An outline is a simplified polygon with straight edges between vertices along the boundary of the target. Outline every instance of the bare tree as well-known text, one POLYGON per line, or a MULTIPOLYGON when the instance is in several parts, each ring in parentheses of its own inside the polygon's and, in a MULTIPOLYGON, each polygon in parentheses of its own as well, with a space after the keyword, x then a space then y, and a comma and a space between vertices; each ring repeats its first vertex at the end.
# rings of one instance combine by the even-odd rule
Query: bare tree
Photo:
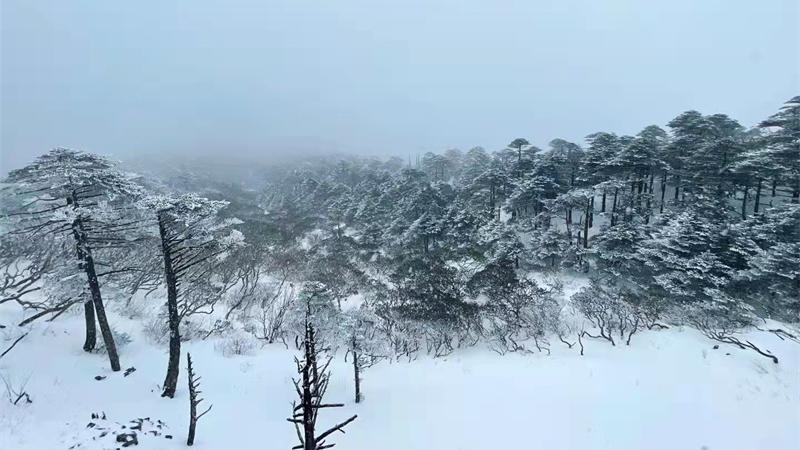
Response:
POLYGON ((581 337, 586 336, 599 339, 605 339, 615 346, 614 331, 619 329, 621 336, 624 332, 624 322, 619 319, 624 316, 619 311, 621 305, 619 301, 600 286, 599 282, 593 281, 591 285, 583 288, 578 292, 572 295, 571 300, 579 310, 598 331, 597 335, 590 334, 588 331, 582 330, 579 336, 581 337))
POLYGON ((0 238, 0 288, 0 304, 13 301, 23 305, 23 298, 31 293, 41 290, 40 280, 47 273, 51 266, 52 254, 41 247, 33 246, 27 246, 27 248, 20 248, 19 243, 5 235, 0 238))
POLYGON ((244 328, 256 338, 270 344, 280 341, 286 345, 285 337, 287 316, 296 300, 296 293, 292 284, 287 287, 279 286, 272 296, 261 302, 262 303, 255 319, 256 323, 248 326, 244 328))
POLYGON ((199 420, 201 418, 210 411, 213 406, 212 404, 201 413, 198 415, 198 406, 204 399, 198 396, 203 392, 199 390, 199 384, 201 377, 196 376, 192 364, 191 354, 187 353, 187 365, 188 383, 190 406, 190 418, 188 435, 187 440, 187 445, 192 446, 195 439, 196 427, 199 420))
POLYGON ((83 302, 84 295, 73 295, 78 291, 83 291, 83 284, 76 290, 67 286, 70 282, 67 278, 75 271, 74 258, 63 242, 53 238, 25 239, 16 239, 11 235, 0 236, 0 278, 0 304, 14 302, 27 311, 34 311, 33 315, 23 320, 19 325, 23 326, 48 315, 53 320, 75 304, 83 302), (37 292, 44 295, 33 296, 29 295, 37 292))
POLYGON ((328 387, 330 376, 328 369, 331 360, 330 358, 320 366, 318 362, 322 352, 316 349, 316 339, 314 327, 309 319, 310 311, 306 315, 304 340, 302 344, 303 354, 303 360, 295 359, 300 379, 292 379, 300 402, 293 402, 292 416, 287 420, 295 425, 296 431, 300 444, 291 448, 299 450, 320 450, 333 447, 335 443, 327 444, 325 440, 329 435, 337 431, 344 433, 343 427, 356 419, 357 415, 352 416, 346 420, 331 427, 320 433, 316 432, 316 427, 319 411, 325 408, 333 408, 345 406, 342 404, 322 403, 328 387))
POLYGON ((552 331, 558 332, 560 317, 560 311, 554 295, 559 288, 555 286, 541 286, 534 281, 523 279, 517 283, 499 288, 492 292, 491 301, 485 306, 486 318, 483 325, 484 333, 489 339, 492 349, 501 354, 508 352, 529 352, 525 345, 525 341, 532 340, 538 351, 549 351, 549 346, 545 337, 547 332, 552 331))
POLYGON ((746 315, 731 311, 717 305, 706 303, 702 303, 688 308, 687 315, 690 323, 708 338, 719 342, 736 346, 744 350, 751 350, 773 361, 777 365, 780 360, 768 350, 760 348, 747 339, 739 339, 735 334, 746 327, 751 325, 750 318, 746 315))
POLYGON ((347 351, 345 355, 345 362, 349 355, 352 360, 354 383, 354 397, 355 403, 360 403, 363 397, 361 393, 361 384, 364 370, 376 364, 387 356, 383 341, 378 338, 376 323, 377 317, 364 308, 346 314, 346 331, 348 335, 347 340, 347 351))

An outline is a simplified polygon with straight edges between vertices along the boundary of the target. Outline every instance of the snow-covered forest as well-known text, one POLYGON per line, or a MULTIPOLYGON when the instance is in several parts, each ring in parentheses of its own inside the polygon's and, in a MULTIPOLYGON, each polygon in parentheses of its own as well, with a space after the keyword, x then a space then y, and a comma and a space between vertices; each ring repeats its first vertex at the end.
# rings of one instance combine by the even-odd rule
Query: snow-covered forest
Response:
POLYGON ((507 448, 721 449, 798 448, 800 414, 800 97, 794 97, 752 129, 723 114, 681 113, 662 127, 653 124, 632 137, 602 130, 577 143, 555 138, 546 149, 512 136, 506 149, 474 148, 383 159, 351 156, 297 158, 232 181, 209 167, 130 166, 99 155, 61 148, 50 151, 3 177, 0 201, 0 379, 0 440, 3 448, 179 448, 187 444, 205 448, 410 448, 464 449, 507 448))

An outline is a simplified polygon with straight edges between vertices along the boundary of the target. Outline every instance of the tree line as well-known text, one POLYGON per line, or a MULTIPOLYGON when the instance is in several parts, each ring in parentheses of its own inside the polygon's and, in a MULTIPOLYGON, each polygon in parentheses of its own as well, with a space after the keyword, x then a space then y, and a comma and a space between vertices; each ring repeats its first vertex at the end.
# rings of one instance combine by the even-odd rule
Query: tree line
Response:
POLYGON ((162 322, 170 350, 162 395, 175 396, 182 341, 239 331, 265 343, 287 343, 304 336, 305 304, 315 303, 314 326, 330 346, 343 348, 352 360, 357 388, 364 369, 382 358, 413 357, 420 352, 443 355, 455 348, 484 341, 498 351, 548 351, 553 336, 571 348, 587 337, 629 343, 637 330, 667 327, 670 323, 690 324, 717 340, 768 354, 735 336, 738 331, 767 317, 797 323, 800 311, 800 97, 795 97, 755 128, 748 129, 726 115, 685 111, 662 128, 650 125, 634 136, 595 132, 582 145, 555 138, 544 150, 519 137, 495 153, 478 148, 424 154, 414 166, 400 158, 384 160, 350 157, 304 160, 269 171, 262 186, 221 183, 197 176, 157 177, 127 173, 101 156, 64 149, 53 150, 3 179, 0 259, 4 272, 0 303, 16 303, 29 313, 21 324, 54 319, 74 308, 83 308, 86 330, 83 350, 96 351, 98 326, 112 370, 122 367, 105 306, 110 298, 123 312, 136 295, 165 297, 162 322), (572 273, 592 280, 566 304, 559 302, 560 276, 572 273), (199 330, 189 318, 209 318, 199 330))

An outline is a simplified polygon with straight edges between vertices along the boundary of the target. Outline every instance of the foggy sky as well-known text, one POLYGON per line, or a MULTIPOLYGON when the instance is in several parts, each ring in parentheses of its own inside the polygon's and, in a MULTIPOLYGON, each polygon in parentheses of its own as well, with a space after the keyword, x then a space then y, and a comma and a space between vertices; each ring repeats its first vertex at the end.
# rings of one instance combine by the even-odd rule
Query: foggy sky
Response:
POLYGON ((774 112, 786 99, 798 94, 800 13, 797 0, 544 1, 540 0, 363 0, 141 0, 126 2, 86 0, 2 0, 2 74, 0 174, 54 147, 63 146, 126 158, 138 154, 215 154, 229 158, 337 151, 397 156, 481 145, 493 151, 520 136, 542 146, 555 137, 581 142, 584 135, 601 130, 632 134, 651 123, 662 125, 685 109, 727 113, 749 127, 774 112))

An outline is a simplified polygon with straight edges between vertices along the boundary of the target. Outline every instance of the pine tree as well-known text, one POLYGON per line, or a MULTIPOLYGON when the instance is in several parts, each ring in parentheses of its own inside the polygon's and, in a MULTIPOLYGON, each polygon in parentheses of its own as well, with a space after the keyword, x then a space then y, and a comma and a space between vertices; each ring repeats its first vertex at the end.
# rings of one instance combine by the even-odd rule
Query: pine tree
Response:
POLYGON ((231 226, 239 223, 237 219, 220 220, 217 216, 220 209, 226 206, 226 202, 214 201, 192 194, 179 196, 155 195, 142 200, 142 207, 155 212, 158 228, 158 234, 163 262, 164 282, 167 288, 167 311, 169 332, 169 361, 162 396, 173 398, 176 390, 180 362, 181 344, 180 323, 185 317, 211 305, 220 294, 219 289, 211 285, 209 279, 214 273, 214 269, 225 255, 233 249, 243 245, 243 235, 238 230, 230 230, 231 226))
POLYGON ((755 216, 740 225, 738 232, 751 236, 758 246, 757 250, 747 254, 747 268, 740 271, 737 275, 744 281, 736 286, 742 290, 753 303, 755 307, 769 317, 792 322, 800 321, 800 205, 791 203, 768 209, 763 215, 755 216))
POLYGON ((786 184, 791 196, 791 202, 796 203, 800 202, 800 95, 787 101, 780 111, 761 123, 760 127, 768 131, 766 138, 767 157, 778 171, 777 177, 786 184))
POLYGON ((124 214, 125 203, 141 194, 139 186, 128 176, 116 170, 111 162, 100 156, 66 149, 56 149, 37 158, 35 162, 23 168, 10 172, 5 181, 9 186, 9 194, 18 200, 17 207, 7 215, 14 218, 9 226, 14 235, 26 238, 62 240, 72 238, 78 263, 77 269, 84 274, 89 295, 84 304, 84 313, 86 328, 85 352, 94 350, 96 340, 95 319, 99 325, 112 370, 120 370, 119 358, 101 292, 101 277, 112 273, 114 269, 103 272, 98 271, 98 256, 103 250, 123 247, 129 244, 129 239, 124 234, 136 224, 127 221, 124 214))

